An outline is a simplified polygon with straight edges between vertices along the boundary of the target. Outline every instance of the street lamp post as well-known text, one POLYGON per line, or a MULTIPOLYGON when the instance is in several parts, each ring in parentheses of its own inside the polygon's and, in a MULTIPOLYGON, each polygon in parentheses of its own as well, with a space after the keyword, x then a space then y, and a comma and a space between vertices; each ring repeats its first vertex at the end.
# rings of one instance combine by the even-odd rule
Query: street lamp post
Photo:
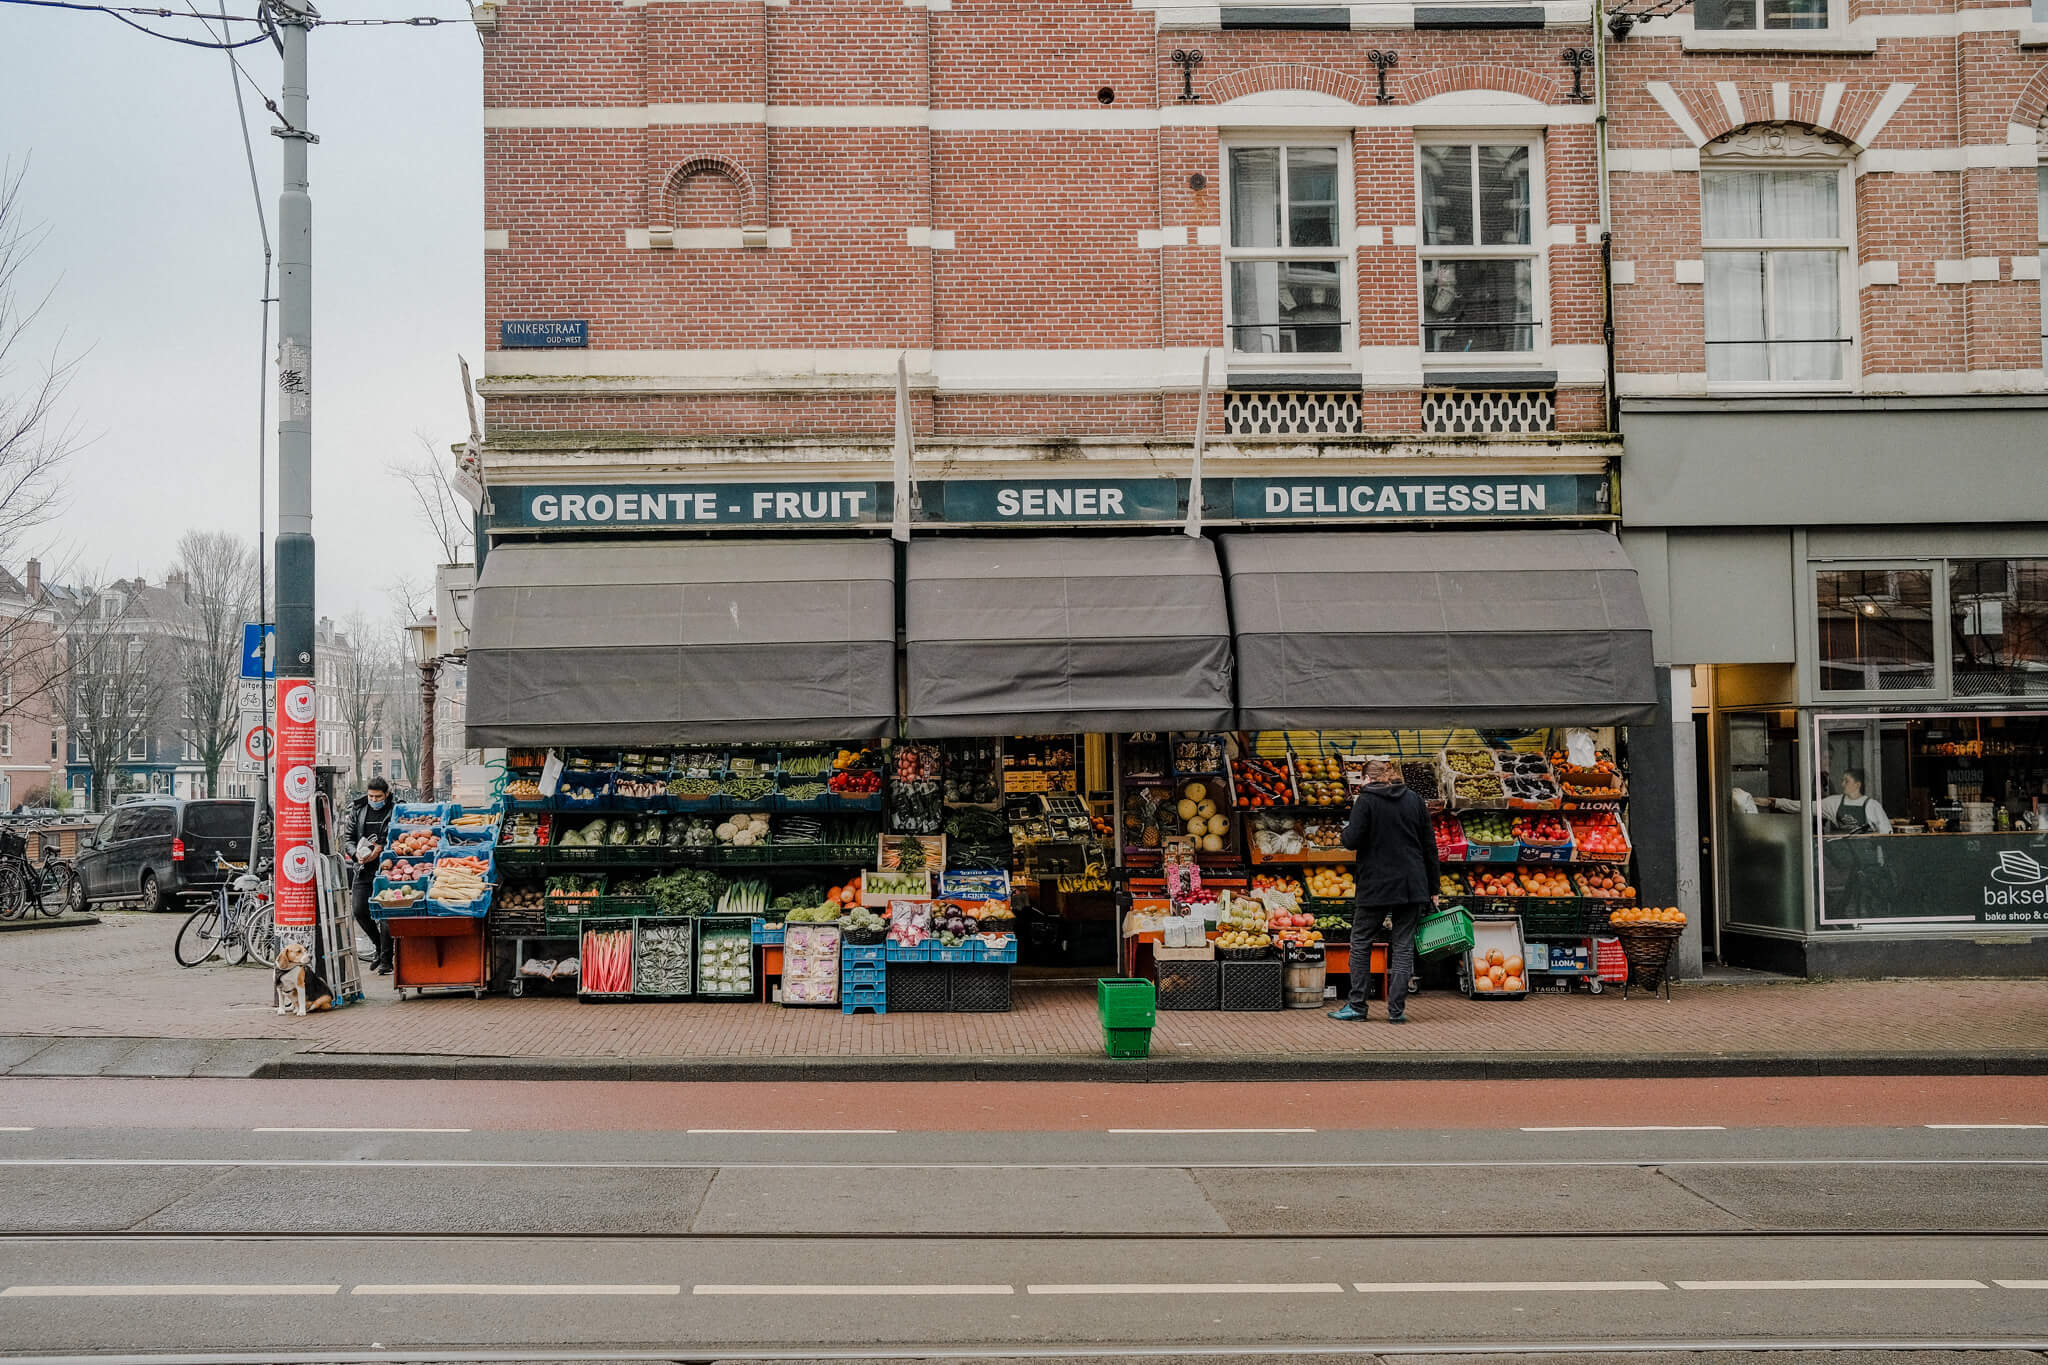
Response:
POLYGON ((422 711, 422 732, 416 780, 419 800, 432 802, 436 786, 435 738, 435 718, 438 690, 438 672, 442 661, 438 652, 438 625, 435 615, 429 614, 426 618, 408 625, 407 631, 420 672, 420 688, 422 711))

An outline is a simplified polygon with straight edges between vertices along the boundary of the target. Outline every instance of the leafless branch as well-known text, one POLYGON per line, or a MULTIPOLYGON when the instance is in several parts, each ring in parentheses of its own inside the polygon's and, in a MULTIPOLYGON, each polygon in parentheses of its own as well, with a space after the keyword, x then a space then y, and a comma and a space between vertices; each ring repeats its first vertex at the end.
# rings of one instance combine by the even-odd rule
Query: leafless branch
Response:
POLYGON ((423 432, 414 433, 423 453, 410 461, 392 463, 387 470, 406 485, 414 503, 416 516, 435 538, 445 564, 463 562, 473 541, 473 521, 469 505, 453 490, 448 477, 448 456, 423 432))

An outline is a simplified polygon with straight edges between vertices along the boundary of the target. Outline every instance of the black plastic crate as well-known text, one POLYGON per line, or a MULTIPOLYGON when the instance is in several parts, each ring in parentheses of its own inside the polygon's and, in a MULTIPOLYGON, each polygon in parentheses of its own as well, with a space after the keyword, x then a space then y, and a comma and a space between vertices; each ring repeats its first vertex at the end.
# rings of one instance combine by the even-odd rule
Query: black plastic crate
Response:
POLYGON ((1225 1011, 1280 1011, 1283 1007, 1283 962, 1273 961, 1221 962, 1220 1008, 1225 1011))
POLYGON ((950 1010, 954 1012, 1007 1012, 1012 1009, 1011 986, 1011 967, 1007 964, 963 964, 949 966, 950 1010))
POLYGON ((1174 961, 1155 961, 1158 1010, 1214 1011, 1220 1008, 1222 963, 1215 960, 1178 960, 1174 961))
POLYGON ((893 962, 888 964, 885 981, 888 1010, 892 1013, 945 1012, 952 1008, 949 969, 944 963, 893 962))

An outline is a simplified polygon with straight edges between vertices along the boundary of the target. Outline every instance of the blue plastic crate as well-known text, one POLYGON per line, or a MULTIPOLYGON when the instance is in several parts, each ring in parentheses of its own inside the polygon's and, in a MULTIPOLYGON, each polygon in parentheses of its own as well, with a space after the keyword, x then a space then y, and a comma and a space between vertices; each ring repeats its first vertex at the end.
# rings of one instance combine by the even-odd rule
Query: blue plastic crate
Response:
POLYGON ((779 946, 785 943, 785 924, 781 921, 772 921, 756 918, 752 926, 752 940, 754 944, 762 946, 779 946))
POLYGON ((1525 841, 1518 844, 1518 861, 1529 864, 1557 864, 1570 863, 1576 859, 1576 845, 1572 840, 1561 844, 1533 844, 1525 841))
POLYGON ((829 809, 844 812, 880 812, 883 807, 883 796, 880 792, 866 795, 831 794, 829 809))
POLYGON ((931 961, 933 950, 929 944, 920 944, 913 946, 904 946, 890 945, 886 946, 886 960, 891 963, 902 962, 922 963, 931 961))
POLYGON ((886 971, 883 965, 852 965, 842 969, 842 989, 851 991, 866 990, 883 990, 886 986, 886 971))
POLYGON ((978 949, 966 946, 958 947, 936 947, 931 950, 931 961, 953 964, 963 964, 984 961, 978 949))
POLYGON ((612 776, 609 772, 587 771, 579 774, 563 773, 554 800, 556 810, 576 812, 594 811, 609 807, 612 776), (590 796, 572 795, 572 789, 588 789, 590 796))
POLYGON ((1001 947, 995 947, 983 942, 977 944, 979 951, 978 961, 993 963, 1015 963, 1017 959, 1017 940, 1015 935, 1008 935, 1006 944, 1001 947))
POLYGON ((848 944, 842 946, 842 959, 846 962, 865 962, 880 963, 886 961, 886 945, 854 945, 848 944))

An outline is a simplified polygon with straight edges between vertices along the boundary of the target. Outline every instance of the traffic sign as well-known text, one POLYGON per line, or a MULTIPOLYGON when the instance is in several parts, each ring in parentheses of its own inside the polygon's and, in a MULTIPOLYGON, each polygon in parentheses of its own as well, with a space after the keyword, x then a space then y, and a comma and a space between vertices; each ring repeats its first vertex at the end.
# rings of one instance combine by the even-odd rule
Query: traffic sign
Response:
POLYGON ((271 750, 274 736, 268 721, 264 700, 264 684, 258 680, 244 680, 240 685, 238 713, 240 737, 236 758, 239 772, 262 773, 271 750))
POLYGON ((247 679, 260 680, 274 677, 275 626, 267 623, 244 623, 240 677, 247 679))

